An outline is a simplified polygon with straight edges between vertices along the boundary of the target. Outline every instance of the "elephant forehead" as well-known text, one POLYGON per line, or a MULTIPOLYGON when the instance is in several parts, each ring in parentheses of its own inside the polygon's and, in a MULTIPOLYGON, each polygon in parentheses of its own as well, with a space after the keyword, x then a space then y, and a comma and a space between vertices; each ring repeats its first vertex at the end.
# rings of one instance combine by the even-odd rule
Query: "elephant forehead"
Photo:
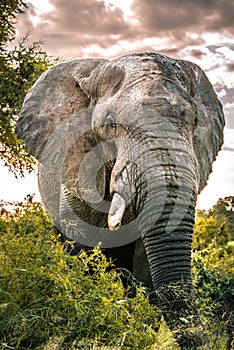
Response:
POLYGON ((144 85, 144 81, 147 82, 145 88, 153 82, 162 81, 167 85, 167 89, 174 89, 174 85, 176 85, 189 94, 189 95, 194 96, 196 91, 195 85, 196 77, 196 70, 191 63, 185 61, 172 59, 166 56, 154 53, 144 53, 140 54, 127 55, 122 57, 115 61, 119 64, 123 64, 127 73, 127 77, 125 82, 125 86, 129 86, 137 84, 138 82, 144 85))

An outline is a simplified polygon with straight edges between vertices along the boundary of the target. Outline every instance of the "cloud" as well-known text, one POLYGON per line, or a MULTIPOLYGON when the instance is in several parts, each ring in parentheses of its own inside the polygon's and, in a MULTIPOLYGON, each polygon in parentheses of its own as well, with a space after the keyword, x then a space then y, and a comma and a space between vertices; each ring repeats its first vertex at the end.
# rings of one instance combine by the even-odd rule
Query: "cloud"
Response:
MULTIPOLYGON (((131 1, 91 0, 72 0, 68 2, 61 0, 50 0, 51 7, 47 12, 39 13, 33 5, 29 3, 29 9, 21 18, 17 25, 22 36, 26 30, 30 32, 32 40, 38 40, 42 39, 45 43, 45 49, 53 55, 68 58, 76 56, 84 57, 88 54, 92 56, 105 56, 110 58, 131 51, 153 50, 179 58, 183 57, 184 49, 190 52, 190 58, 201 61, 206 54, 202 48, 206 46, 207 38, 203 35, 207 32, 219 33, 219 37, 215 39, 213 47, 217 49, 217 40, 221 39, 221 33, 231 34, 234 22, 230 20, 230 12, 234 6, 232 0, 163 0, 132 0, 131 12, 127 10, 124 3, 129 5, 131 1)), ((228 62, 227 69, 232 69, 232 62, 228 62)), ((234 44, 229 42, 228 45, 234 44)))
POLYGON ((222 149, 224 151, 229 151, 234 152, 234 147, 231 147, 224 145, 222 149))
POLYGON ((234 184, 233 180, 234 164, 234 153, 223 149, 223 150, 219 152, 217 159, 213 164, 213 171, 210 176, 208 182, 207 186, 206 186, 198 197, 197 208, 200 209, 208 209, 212 207, 216 203, 219 198, 223 198, 227 196, 234 195, 234 184))
POLYGON ((234 109, 234 102, 232 103, 226 103, 225 106, 226 109, 234 109))
POLYGON ((18 32, 22 35, 26 32, 30 32, 31 40, 43 40, 45 44, 45 49, 49 51, 53 55, 66 57, 76 56, 83 56, 86 49, 92 45, 95 45, 100 48, 99 56, 102 51, 124 40, 133 40, 138 36, 136 28, 133 28, 131 21, 126 21, 126 17, 123 12, 119 7, 108 6, 105 1, 89 0, 91 1, 81 0, 72 0, 68 2, 61 0, 50 0, 50 4, 52 5, 52 9, 46 12, 38 13, 33 5, 29 4, 29 9, 22 15, 18 16, 19 19, 17 25, 18 32))
POLYGON ((139 21, 143 26, 145 33, 152 33, 153 31, 159 35, 165 35, 166 32, 171 32, 176 36, 176 32, 181 33, 189 31, 202 32, 206 31, 210 32, 214 31, 217 32, 224 31, 232 34, 234 31, 233 15, 234 11, 234 4, 233 0, 210 0, 206 1, 200 0, 163 0, 165 1, 157 0, 152 1, 150 0, 134 0, 132 7, 139 21))
POLYGON ((18 35, 18 38, 21 37, 25 36, 27 33, 31 33, 34 32, 34 27, 32 19, 32 18, 37 16, 35 9, 33 5, 29 3, 28 5, 27 3, 27 8, 23 14, 19 14, 17 17, 17 21, 15 23, 16 30, 18 35))
POLYGON ((233 141, 234 139, 234 86, 233 88, 227 89, 226 90, 226 95, 220 97, 220 99, 222 103, 224 108, 224 112, 226 121, 226 127, 229 133, 228 135, 226 131, 226 133, 225 137, 227 138, 225 139, 230 141, 225 141, 225 145, 229 147, 232 139, 233 141))
POLYGON ((229 151, 230 151, 234 152, 234 129, 230 129, 226 128, 224 130, 224 144, 222 148, 222 150, 229 151))
POLYGON ((201 51, 203 50, 197 49, 191 49, 190 53, 192 57, 197 58, 195 59, 201 60, 202 58, 205 54, 205 53, 201 51))
POLYGON ((233 180, 234 166, 234 129, 224 128, 224 144, 221 151, 219 152, 216 160, 213 164, 213 171, 210 176, 208 180, 208 184, 201 193, 198 197, 197 208, 200 209, 208 209, 217 202, 218 198, 223 198, 227 196, 234 195, 234 184, 233 180))
POLYGON ((179 35, 182 29, 182 32, 186 26, 187 30, 190 27, 198 24, 197 5, 194 9, 193 16, 190 15, 191 11, 190 6, 187 6, 183 0, 178 3, 178 1, 168 0, 164 0, 163 2, 159 0, 152 1, 148 0, 135 0, 132 5, 134 9, 135 14, 140 23, 143 24, 144 34, 148 34, 153 32, 160 36, 165 34, 165 32, 174 32, 175 36, 177 31, 179 35))
POLYGON ((226 91, 224 88, 222 89, 218 91, 217 92, 217 88, 216 90, 218 97, 221 98, 225 96, 226 96, 226 91))
POLYGON ((104 1, 97 1, 93 0, 85 1, 84 0, 72 1, 67 2, 62 0, 51 0, 50 3, 54 6, 54 10, 47 13, 40 18, 50 22, 53 27, 59 29, 59 32, 72 33, 87 34, 91 35, 95 37, 100 36, 106 36, 107 34, 118 35, 123 38, 129 31, 129 25, 124 21, 122 9, 118 8, 114 8, 105 5, 104 1))
POLYGON ((226 64, 226 68, 228 72, 234 72, 234 62, 232 63, 228 63, 226 64))

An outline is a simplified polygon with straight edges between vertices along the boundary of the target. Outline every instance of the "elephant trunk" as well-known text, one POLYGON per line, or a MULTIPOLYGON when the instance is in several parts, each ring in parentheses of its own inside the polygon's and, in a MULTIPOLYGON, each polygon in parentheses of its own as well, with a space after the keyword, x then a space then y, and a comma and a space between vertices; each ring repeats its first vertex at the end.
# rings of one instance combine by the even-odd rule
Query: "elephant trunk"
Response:
POLYGON ((171 283, 182 282, 191 285, 191 251, 196 195, 195 187, 188 170, 184 169, 178 169, 178 165, 175 173, 168 176, 165 171, 163 182, 159 185, 160 179, 155 180, 153 173, 148 180, 149 196, 146 208, 139 213, 138 219, 139 225, 150 267, 154 288, 158 289, 162 286, 171 283))
MULTIPOLYGON (((150 186, 150 197, 146 206, 146 210, 142 210, 138 218, 139 225, 147 255, 149 260, 155 288, 159 288, 161 285, 182 280, 191 281, 191 249, 194 220, 195 201, 196 195, 194 188, 185 187, 181 188, 179 184, 176 184, 173 177, 162 184, 162 187, 152 179, 152 186, 150 186)), ((178 178, 182 179, 182 174, 177 173, 178 178)))
MULTIPOLYGON (((166 146, 166 141, 146 140, 147 147, 141 146, 141 150, 136 150, 131 153, 137 155, 133 162, 137 164, 138 171, 135 177, 130 174, 129 178, 134 178, 135 194, 135 210, 137 217, 137 224, 140 230, 150 268, 153 284, 155 291, 163 290, 163 293, 159 293, 161 304, 168 304, 175 310, 188 309, 194 304, 192 300, 188 304, 186 294, 191 296, 192 292, 191 263, 191 250, 198 179, 196 173, 196 163, 191 152, 191 148, 188 142, 180 138, 175 141, 176 147, 172 148, 171 144, 166 146), (179 291, 183 289, 184 294, 180 297, 175 297, 176 291, 173 287, 169 289, 169 284, 179 286, 179 291), (172 305, 169 303, 178 300, 172 305)), ((121 195, 122 191, 126 190, 126 181, 125 186, 121 186, 119 191, 117 183, 115 187, 115 192, 119 195, 114 195, 109 216, 109 226, 111 229, 110 220, 119 227, 125 206, 124 200, 121 195)), ((122 182, 124 172, 122 170, 122 182)))

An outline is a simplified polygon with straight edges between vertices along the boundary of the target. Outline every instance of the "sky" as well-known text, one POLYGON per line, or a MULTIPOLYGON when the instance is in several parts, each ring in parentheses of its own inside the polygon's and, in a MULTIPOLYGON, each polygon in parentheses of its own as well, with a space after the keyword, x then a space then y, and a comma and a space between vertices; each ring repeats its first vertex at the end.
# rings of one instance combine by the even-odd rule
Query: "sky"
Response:
MULTIPOLYGON (((96 57, 114 58, 130 52, 152 51, 168 55, 174 58, 186 59, 199 65, 206 73, 223 105, 226 121, 224 146, 213 166, 213 172, 210 177, 207 186, 199 196, 197 209, 209 209, 220 198, 234 194, 234 183, 233 179, 234 167, 234 23, 233 19, 234 7, 234 0, 132 0, 68 0, 31 0, 25 13, 17 16, 16 20, 17 36, 17 41, 28 33, 30 41, 43 41, 43 48, 49 55, 68 60, 73 58, 96 57)), ((35 192, 39 200, 36 175, 27 176, 24 180, 14 180, 13 175, 9 174, 6 169, 1 169, 1 198, 5 200, 21 200, 29 193, 35 192)))

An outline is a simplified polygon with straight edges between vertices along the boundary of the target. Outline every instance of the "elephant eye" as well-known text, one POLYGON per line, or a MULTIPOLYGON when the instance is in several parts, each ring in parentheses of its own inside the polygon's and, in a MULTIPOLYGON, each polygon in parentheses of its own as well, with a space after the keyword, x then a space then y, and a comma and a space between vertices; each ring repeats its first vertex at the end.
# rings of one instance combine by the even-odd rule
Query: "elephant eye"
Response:
POLYGON ((117 124, 114 115, 110 113, 108 113, 103 123, 100 127, 96 129, 97 134, 103 139, 110 139, 116 136, 117 126, 117 124))
POLYGON ((113 115, 112 114, 108 114, 105 120, 104 125, 107 127, 105 128, 110 128, 108 127, 115 129, 116 127, 116 121, 113 115))

